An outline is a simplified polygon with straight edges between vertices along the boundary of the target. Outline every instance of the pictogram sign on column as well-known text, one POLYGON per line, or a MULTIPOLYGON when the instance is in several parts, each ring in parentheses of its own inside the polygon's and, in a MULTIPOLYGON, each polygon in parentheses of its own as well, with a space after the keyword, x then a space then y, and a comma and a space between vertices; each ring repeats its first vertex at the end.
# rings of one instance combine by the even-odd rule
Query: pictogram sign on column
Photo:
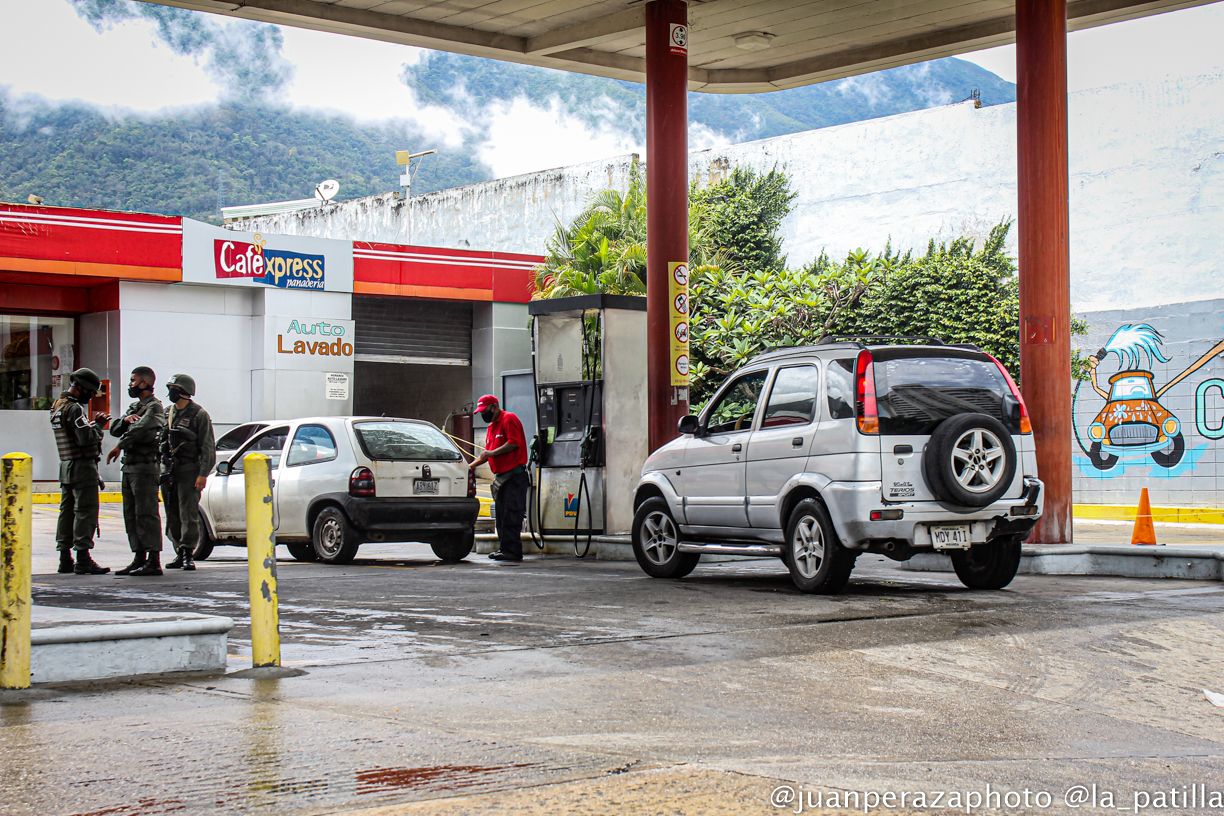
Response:
POLYGON ((686 263, 669 262, 669 323, 671 331, 670 349, 671 375, 671 385, 685 387, 689 385, 689 334, 690 330, 689 297, 689 271, 686 263))

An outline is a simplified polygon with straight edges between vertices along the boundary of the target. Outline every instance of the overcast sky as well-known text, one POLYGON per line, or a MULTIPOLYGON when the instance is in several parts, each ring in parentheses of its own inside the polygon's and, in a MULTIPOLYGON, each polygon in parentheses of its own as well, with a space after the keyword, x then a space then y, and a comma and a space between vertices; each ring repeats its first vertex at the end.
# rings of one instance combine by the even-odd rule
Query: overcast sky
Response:
MULTIPOLYGON (((111 109, 146 112, 216 102, 219 90, 200 60, 179 55, 156 41, 153 23, 144 19, 122 22, 99 34, 63 0, 0 0, 5 24, 0 59, 0 86, 7 86, 13 96, 32 94, 52 100, 80 100, 111 109)), ((295 107, 334 110, 365 120, 411 118, 430 131, 436 147, 443 148, 463 137, 463 123, 442 111, 419 111, 408 88, 397 80, 403 65, 420 59, 420 49, 283 26, 285 56, 296 69, 282 101, 295 107)), ((1172 75, 1224 73, 1224 2, 1069 34, 1069 86, 1074 90, 1172 75)), ((544 111, 520 104, 495 111, 490 124, 493 134, 482 155, 499 177, 615 155, 634 148, 621 133, 593 133, 555 111, 544 111)), ((961 56, 1015 82, 1014 46, 961 56)))

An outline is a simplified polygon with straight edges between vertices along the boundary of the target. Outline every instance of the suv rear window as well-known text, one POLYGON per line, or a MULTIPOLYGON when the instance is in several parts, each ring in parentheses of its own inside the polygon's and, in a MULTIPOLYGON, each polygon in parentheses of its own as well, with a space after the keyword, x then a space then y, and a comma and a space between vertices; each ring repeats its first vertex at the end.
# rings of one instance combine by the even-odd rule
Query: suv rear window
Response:
POLYGON ((967 413, 982 413, 1004 421, 1003 401, 1011 392, 998 367, 992 362, 972 359, 926 356, 875 361, 877 400, 879 412, 880 433, 888 435, 929 435, 940 422, 952 416, 967 413))
POLYGON ((463 457, 447 436, 433 426, 408 422, 374 421, 354 425, 355 434, 366 456, 372 460, 425 461, 458 461, 463 457))

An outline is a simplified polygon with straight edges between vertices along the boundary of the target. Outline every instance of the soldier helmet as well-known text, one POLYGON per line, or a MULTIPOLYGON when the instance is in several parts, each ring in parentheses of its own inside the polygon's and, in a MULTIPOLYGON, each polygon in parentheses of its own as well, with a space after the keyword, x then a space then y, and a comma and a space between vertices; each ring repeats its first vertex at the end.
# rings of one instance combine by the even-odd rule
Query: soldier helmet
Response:
POLYGON ((71 373, 70 378, 70 383, 88 391, 95 393, 99 391, 101 384, 99 376, 92 370, 88 368, 81 368, 71 373))
POLYGON ((166 383, 167 387, 174 386, 189 396, 194 396, 196 392, 196 384, 194 380, 191 376, 184 374, 175 374, 166 383))

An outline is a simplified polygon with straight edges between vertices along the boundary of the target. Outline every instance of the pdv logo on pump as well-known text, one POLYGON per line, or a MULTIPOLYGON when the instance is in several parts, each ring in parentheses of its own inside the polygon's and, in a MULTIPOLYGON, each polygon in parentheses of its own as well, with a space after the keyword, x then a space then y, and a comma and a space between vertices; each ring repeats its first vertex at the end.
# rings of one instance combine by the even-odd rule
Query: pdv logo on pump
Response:
POLYGON ((256 233, 253 243, 220 239, 214 240, 214 258, 217 279, 248 278, 256 282, 279 288, 324 290, 325 286, 325 276, 324 256, 305 254, 281 250, 265 250, 266 242, 256 233))

